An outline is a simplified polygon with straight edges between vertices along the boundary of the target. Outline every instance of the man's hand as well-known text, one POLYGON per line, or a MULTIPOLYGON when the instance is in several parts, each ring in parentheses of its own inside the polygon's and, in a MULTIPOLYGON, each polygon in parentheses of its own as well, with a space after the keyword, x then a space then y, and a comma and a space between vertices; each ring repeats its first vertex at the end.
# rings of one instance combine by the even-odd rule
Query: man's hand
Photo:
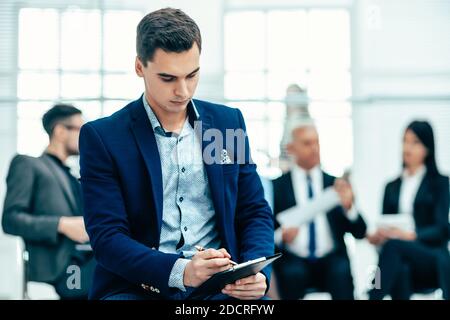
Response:
POLYGON ((288 244, 292 243, 297 236, 299 232, 299 228, 297 227, 289 227, 285 228, 282 228, 282 241, 287 244, 288 244))
POLYGON ((185 286, 193 287, 197 287, 199 286, 208 279, 214 274, 228 269, 231 267, 230 259, 231 255, 223 248, 218 250, 212 249, 208 249, 204 251, 197 252, 192 259, 186 266, 183 277, 183 281, 185 286))
POLYGON ((64 235, 70 239, 78 243, 84 243, 90 240, 85 228, 83 217, 78 216, 72 217, 63 216, 59 219, 58 228, 58 232, 64 235))
POLYGON ((350 183, 347 181, 343 179, 336 179, 335 182, 334 187, 340 198, 342 207, 347 211, 349 211, 352 207, 354 200, 354 196, 352 188, 350 183))
POLYGON ((380 245, 386 241, 387 239, 383 233, 384 232, 379 232, 382 230, 380 229, 375 232, 375 233, 367 235, 366 237, 371 244, 376 246, 380 245))
POLYGON ((409 241, 413 241, 415 240, 417 236, 415 232, 410 232, 401 230, 401 229, 393 227, 389 228, 381 228, 377 230, 374 234, 368 235, 366 237, 371 244, 376 245, 380 245, 384 243, 386 241, 390 239, 397 239, 409 241))
POLYGON ((266 277, 262 273, 258 273, 255 275, 251 276, 238 280, 233 284, 227 285, 222 291, 222 293, 238 299, 245 300, 255 300, 259 299, 264 296, 267 288, 266 277))

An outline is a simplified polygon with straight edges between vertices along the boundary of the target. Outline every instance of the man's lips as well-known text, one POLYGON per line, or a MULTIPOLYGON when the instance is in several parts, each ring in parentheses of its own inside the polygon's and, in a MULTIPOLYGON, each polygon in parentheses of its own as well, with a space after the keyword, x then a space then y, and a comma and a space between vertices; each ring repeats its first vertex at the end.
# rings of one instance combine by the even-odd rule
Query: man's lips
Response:
POLYGON ((185 100, 183 101, 171 101, 171 103, 178 105, 180 105, 188 103, 189 100, 185 100))

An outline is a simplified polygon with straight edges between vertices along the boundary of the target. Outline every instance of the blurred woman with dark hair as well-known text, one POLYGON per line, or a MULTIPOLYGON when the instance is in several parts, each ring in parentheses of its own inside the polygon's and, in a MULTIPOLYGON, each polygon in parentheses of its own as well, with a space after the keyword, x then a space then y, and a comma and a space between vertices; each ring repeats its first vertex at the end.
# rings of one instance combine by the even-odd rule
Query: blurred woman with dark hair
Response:
POLYGON ((423 288, 442 288, 444 299, 449 300, 450 280, 450 259, 448 250, 449 228, 449 178, 440 174, 436 164, 434 135, 431 125, 425 121, 414 121, 406 128, 403 139, 403 172, 401 176, 386 185, 383 204, 383 214, 412 214, 415 225, 415 230, 408 231, 394 227, 378 229, 375 233, 367 236, 370 243, 381 246, 379 260, 380 284, 369 292, 369 299, 382 299, 386 295, 390 295, 392 299, 409 299, 412 293, 423 288))

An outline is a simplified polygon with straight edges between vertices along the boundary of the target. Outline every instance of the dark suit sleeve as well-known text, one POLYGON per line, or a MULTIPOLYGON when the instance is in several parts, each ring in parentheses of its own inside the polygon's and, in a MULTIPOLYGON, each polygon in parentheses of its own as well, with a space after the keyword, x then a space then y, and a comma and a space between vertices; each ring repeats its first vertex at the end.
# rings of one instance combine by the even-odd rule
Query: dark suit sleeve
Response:
POLYGON ((7 192, 4 204, 2 219, 3 232, 21 237, 27 241, 40 242, 44 243, 55 244, 58 242, 58 233, 57 229, 59 221, 59 217, 46 215, 42 213, 33 212, 32 204, 33 202, 34 184, 35 178, 32 159, 19 155, 12 160, 7 177, 7 192))
MULTIPOLYGON (((267 202, 264 198, 264 191, 259 177, 256 171, 256 166, 251 160, 248 138, 245 136, 245 163, 239 166, 238 194, 237 198, 236 215, 236 228, 238 243, 240 249, 241 261, 245 261, 265 256, 273 255, 274 251, 274 240, 273 217, 271 210, 267 202)), ((266 276, 268 287, 270 282, 270 276, 271 268, 270 266, 263 269, 262 273, 266 276)), ((240 111, 236 109, 237 110, 240 127, 246 132, 244 120, 240 111)))
MULTIPOLYGON (((357 239, 362 239, 366 236, 367 226, 362 216, 358 211, 358 217, 354 220, 349 219, 343 207, 339 205, 335 210, 339 210, 339 216, 341 219, 345 231, 350 233, 357 239)), ((327 175, 329 182, 325 185, 330 186, 334 185, 335 177, 331 176, 327 175)))
POLYGON ((175 254, 168 254, 152 249, 133 239, 130 229, 124 202, 122 195, 120 182, 114 162, 105 146, 101 137, 96 129, 88 123, 82 127, 80 134, 80 167, 82 188, 84 199, 85 224, 97 262, 104 268, 136 285, 144 284, 153 286, 159 289, 162 297, 170 297, 168 284, 170 273, 176 261, 180 256, 175 254))
POLYGON ((430 226, 421 228, 416 230, 417 234, 417 240, 427 243, 441 243, 448 239, 448 226, 449 204, 449 182, 448 177, 440 177, 433 183, 434 201, 435 203, 433 212, 435 224, 430 226))
POLYGON ((348 218, 344 212, 344 209, 341 208, 343 216, 344 215, 345 215, 346 225, 346 231, 351 233, 356 239, 362 239, 366 236, 367 226, 363 218, 359 212, 358 211, 358 216, 356 220, 353 221, 349 219, 348 218))

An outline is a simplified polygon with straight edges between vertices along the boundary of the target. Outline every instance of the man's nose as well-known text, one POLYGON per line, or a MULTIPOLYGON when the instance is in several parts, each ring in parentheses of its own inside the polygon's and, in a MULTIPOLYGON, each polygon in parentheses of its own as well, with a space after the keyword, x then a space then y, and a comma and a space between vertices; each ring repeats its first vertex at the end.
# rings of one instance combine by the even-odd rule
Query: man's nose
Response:
POLYGON ((177 84, 176 88, 175 89, 175 95, 179 97, 186 98, 189 96, 189 92, 186 81, 182 80, 180 80, 177 84))

